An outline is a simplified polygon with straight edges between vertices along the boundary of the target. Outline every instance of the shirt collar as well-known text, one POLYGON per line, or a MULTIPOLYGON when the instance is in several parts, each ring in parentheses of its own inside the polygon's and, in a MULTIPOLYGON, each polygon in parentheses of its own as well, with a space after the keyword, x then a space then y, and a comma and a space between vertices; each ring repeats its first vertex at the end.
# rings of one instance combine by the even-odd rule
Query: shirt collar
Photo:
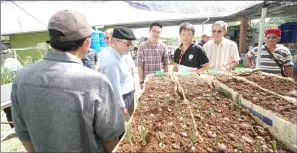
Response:
POLYGON ((110 51, 118 58, 121 59, 122 57, 122 55, 115 50, 115 49, 110 46, 109 47, 110 51))
MULTIPOLYGON (((218 46, 223 45, 224 45, 224 43, 226 40, 227 39, 223 37, 222 40, 218 46)), ((212 42, 215 46, 216 44, 214 40, 213 38, 212 42)))
MULTIPOLYGON (((189 48, 196 43, 192 42, 189 47, 189 48)), ((179 47, 180 51, 181 49, 183 44, 182 43, 179 47)))
POLYGON ((76 56, 72 55, 73 54, 66 52, 54 51, 50 51, 45 55, 44 59, 54 60, 59 61, 69 62, 82 64, 82 63, 81 59, 76 56))

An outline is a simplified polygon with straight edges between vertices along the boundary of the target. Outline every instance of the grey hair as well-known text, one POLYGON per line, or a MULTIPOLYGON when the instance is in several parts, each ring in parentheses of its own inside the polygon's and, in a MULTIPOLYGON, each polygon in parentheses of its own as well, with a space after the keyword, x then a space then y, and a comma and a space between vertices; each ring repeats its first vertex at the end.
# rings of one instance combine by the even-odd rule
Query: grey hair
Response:
POLYGON ((191 23, 187 22, 183 22, 185 23, 180 24, 179 34, 181 34, 181 31, 184 30, 191 30, 194 36, 195 32, 195 28, 194 27, 191 23))
POLYGON ((227 32, 227 28, 228 26, 226 22, 222 21, 217 21, 212 25, 212 29, 214 25, 218 25, 222 27, 224 27, 222 28, 226 31, 224 32, 227 32))
POLYGON ((113 32, 113 28, 110 28, 104 31, 112 35, 113 32))

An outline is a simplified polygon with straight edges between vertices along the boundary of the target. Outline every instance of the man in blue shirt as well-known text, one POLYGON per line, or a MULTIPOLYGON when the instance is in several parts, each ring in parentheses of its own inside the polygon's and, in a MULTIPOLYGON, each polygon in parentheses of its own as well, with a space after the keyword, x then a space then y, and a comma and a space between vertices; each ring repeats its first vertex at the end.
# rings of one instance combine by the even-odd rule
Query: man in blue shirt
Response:
POLYGON ((114 28, 112 35, 111 41, 111 45, 109 46, 104 54, 104 58, 101 59, 100 64, 100 72, 107 76, 111 83, 113 88, 117 104, 121 109, 126 121, 129 121, 130 116, 133 112, 134 106, 134 98, 133 93, 134 87, 133 80, 131 83, 131 75, 129 71, 129 67, 123 55, 126 55, 129 51, 129 46, 131 45, 132 41, 136 39, 133 33, 129 28, 119 26, 114 28))

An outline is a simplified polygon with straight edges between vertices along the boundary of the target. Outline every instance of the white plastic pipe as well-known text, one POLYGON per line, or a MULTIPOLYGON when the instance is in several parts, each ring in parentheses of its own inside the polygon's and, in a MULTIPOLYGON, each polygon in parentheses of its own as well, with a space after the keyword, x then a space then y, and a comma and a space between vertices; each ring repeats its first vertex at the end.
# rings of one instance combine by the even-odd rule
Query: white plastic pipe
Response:
MULTIPOLYGON (((257 58, 256 61, 256 68, 260 68, 260 61, 261 57, 262 47, 264 36, 264 32, 265 22, 267 11, 267 7, 263 7, 262 10, 260 25, 259 39, 258 44, 257 58)), ((265 4, 265 1, 264 2, 265 4)))

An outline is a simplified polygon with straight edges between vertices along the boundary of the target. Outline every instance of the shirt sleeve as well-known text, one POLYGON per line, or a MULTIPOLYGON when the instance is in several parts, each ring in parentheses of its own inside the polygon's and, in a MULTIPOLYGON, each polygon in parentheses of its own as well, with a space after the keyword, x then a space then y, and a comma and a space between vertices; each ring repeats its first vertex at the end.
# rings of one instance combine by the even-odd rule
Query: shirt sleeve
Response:
POLYGON ((162 57, 163 64, 164 66, 169 64, 168 48, 167 47, 164 43, 164 51, 162 57))
POLYGON ((144 65, 143 50, 143 44, 140 44, 140 45, 137 52, 137 66, 139 66, 143 67, 144 65))
MULTIPOLYGON (((198 60, 199 62, 197 63, 201 64, 199 66, 203 66, 208 63, 209 63, 209 60, 206 54, 204 49, 201 47, 202 48, 197 48, 198 50, 197 54, 198 52, 198 60)), ((198 65, 196 66, 198 67, 198 65)))
POLYGON ((284 66, 289 66, 294 65, 293 61, 292 60, 292 56, 290 50, 287 48, 285 48, 285 52, 283 56, 284 58, 284 66))
POLYGON ((232 57, 231 56, 232 61, 239 61, 240 59, 238 48, 236 43, 234 42, 233 44, 232 57))
POLYGON ((257 57, 257 47, 254 48, 247 53, 247 56, 253 59, 257 57))
POLYGON ((95 116, 94 120, 95 124, 94 130, 97 136, 104 142, 112 141, 113 140, 123 134, 125 129, 124 128, 124 118, 119 108, 120 107, 117 107, 115 98, 113 95, 113 91, 110 84, 106 84, 105 93, 104 91, 101 99, 95 101, 95 116))
POLYGON ((11 95, 12 113, 12 117, 15 129, 15 130, 20 141, 31 141, 31 139, 26 125, 23 119, 23 117, 21 113, 20 112, 19 106, 16 93, 17 88, 13 86, 11 95))
POLYGON ((107 75, 107 77, 111 83, 114 92, 115 100, 116 102, 119 107, 124 108, 125 106, 124 100, 123 100, 121 91, 120 78, 120 66, 116 64, 109 63, 109 64, 103 67, 101 71, 106 77, 107 75))

